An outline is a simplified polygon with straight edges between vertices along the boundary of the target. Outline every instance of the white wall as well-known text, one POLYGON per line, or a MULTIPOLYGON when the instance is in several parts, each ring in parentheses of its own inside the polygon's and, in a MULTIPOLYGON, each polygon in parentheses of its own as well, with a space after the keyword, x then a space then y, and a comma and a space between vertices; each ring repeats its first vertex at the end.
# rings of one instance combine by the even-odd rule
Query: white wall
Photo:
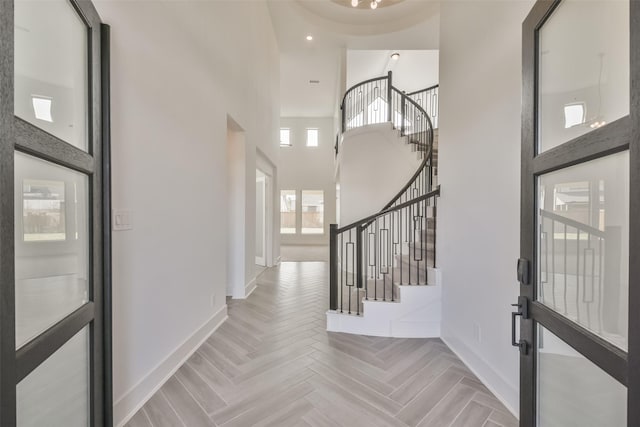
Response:
POLYGON ((406 143, 404 138, 399 138, 399 131, 391 127, 390 122, 353 129, 344 134, 340 149, 339 164, 340 186, 340 225, 344 226, 378 212, 397 194, 415 173, 422 161, 414 151, 406 143))
POLYGON ((131 2, 97 1, 96 5, 104 22, 111 25, 112 85, 113 206, 117 209, 131 209, 134 214, 133 231, 113 233, 114 385, 115 415, 116 424, 129 416, 226 316, 227 252, 228 216, 225 208, 227 189, 227 115, 231 116, 245 131, 246 141, 246 259, 254 266, 255 190, 256 148, 277 164, 278 155, 277 136, 279 109, 279 67, 278 52, 267 8, 263 2, 131 2))
POLYGON ((392 85, 401 91, 411 92, 429 87, 439 83, 439 50, 394 50, 347 50, 347 77, 346 84, 347 88, 369 79, 388 75, 388 71, 392 71, 392 85), (395 52, 400 54, 399 60, 392 60, 390 55, 395 52))
POLYGON ((442 3, 440 32, 440 100, 439 181, 442 187, 442 195, 438 203, 438 264, 442 271, 443 297, 442 337, 481 378, 515 413, 518 409, 518 352, 510 344, 510 312, 519 292, 515 269, 519 251, 521 58, 521 24, 532 5, 532 1, 504 2, 451 1, 442 3))
MULTIPOLYGON (((280 118, 280 127, 290 129, 291 147, 280 147, 279 190, 297 190, 297 222, 298 234, 280 234, 281 244, 329 244, 329 225, 336 222, 336 191, 334 175, 335 171, 334 150, 335 141, 334 118, 280 118), (324 235, 300 234, 300 190, 324 190, 324 235), (306 147, 306 128, 319 128, 319 142, 318 147, 306 147)), ((276 230, 280 229, 279 224, 276 230)))

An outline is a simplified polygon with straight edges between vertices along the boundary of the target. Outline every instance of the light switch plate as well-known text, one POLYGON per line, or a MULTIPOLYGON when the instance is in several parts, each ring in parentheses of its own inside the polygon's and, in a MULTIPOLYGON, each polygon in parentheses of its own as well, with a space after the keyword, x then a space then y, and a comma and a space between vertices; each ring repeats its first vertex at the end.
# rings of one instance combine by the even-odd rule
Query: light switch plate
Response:
POLYGON ((133 215, 132 211, 128 210, 116 210, 114 209, 112 213, 112 228, 114 231, 118 231, 133 230, 133 215))

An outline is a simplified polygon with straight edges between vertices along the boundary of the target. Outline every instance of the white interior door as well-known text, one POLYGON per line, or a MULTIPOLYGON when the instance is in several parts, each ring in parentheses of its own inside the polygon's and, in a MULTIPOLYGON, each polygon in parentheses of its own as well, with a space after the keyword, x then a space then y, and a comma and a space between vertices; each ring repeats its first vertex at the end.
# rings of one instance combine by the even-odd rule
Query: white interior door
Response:
POLYGON ((257 265, 266 266, 266 243, 267 239, 266 226, 266 175, 258 169, 256 171, 256 234, 255 261, 257 265))

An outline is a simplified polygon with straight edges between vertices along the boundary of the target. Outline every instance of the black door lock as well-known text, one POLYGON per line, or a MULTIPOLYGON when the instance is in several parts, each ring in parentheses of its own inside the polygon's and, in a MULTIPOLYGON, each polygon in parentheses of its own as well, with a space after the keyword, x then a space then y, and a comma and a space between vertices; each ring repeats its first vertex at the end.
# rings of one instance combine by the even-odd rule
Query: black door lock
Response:
POLYGON ((520 348, 520 353, 526 355, 528 352, 528 344, 524 339, 516 340, 516 316, 520 316, 524 319, 529 319, 528 306, 528 301, 526 297, 520 296, 517 304, 512 304, 513 307, 517 307, 518 311, 511 313, 512 317, 512 346, 520 348))
POLYGON ((527 259, 521 258, 517 262, 517 279, 521 284, 526 285, 530 285, 529 262, 527 259))

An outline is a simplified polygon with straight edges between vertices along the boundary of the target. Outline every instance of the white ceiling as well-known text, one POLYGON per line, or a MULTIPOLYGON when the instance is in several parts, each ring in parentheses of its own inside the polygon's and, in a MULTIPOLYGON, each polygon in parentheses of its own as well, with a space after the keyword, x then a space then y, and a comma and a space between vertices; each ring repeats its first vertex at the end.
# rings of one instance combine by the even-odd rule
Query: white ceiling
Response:
MULTIPOLYGON (((439 40, 439 2, 427 0, 405 0, 391 6, 370 10, 345 7, 330 0, 267 0, 281 55, 280 71, 281 79, 281 117, 332 117, 344 89, 345 80, 344 69, 348 50, 438 50, 439 40), (310 34, 315 38, 309 42, 304 38, 310 34), (319 80, 320 84, 310 84, 308 80, 319 80)), ((366 57, 372 63, 361 62, 358 68, 379 70, 377 56, 366 57)))

